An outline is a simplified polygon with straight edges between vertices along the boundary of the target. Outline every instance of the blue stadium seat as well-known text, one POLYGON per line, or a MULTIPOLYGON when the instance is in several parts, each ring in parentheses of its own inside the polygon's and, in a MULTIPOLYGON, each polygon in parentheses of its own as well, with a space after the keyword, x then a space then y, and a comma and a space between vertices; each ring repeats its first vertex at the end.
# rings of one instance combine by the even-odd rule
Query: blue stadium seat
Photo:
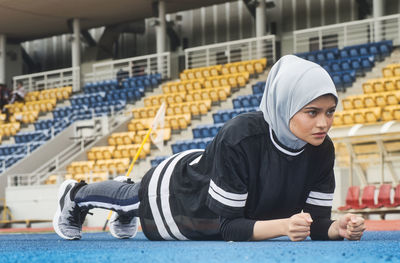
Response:
POLYGON ((314 62, 318 61, 317 60, 315 54, 316 53, 312 53, 312 52, 307 55, 307 60, 314 62))
POLYGON ((368 46, 363 45, 362 47, 361 45, 359 52, 360 50, 360 56, 365 56, 369 55, 369 53, 367 47, 368 46))
POLYGON ((355 58, 351 60, 351 68, 359 72, 361 71, 362 73, 362 67, 360 61, 360 59, 359 58, 355 58))
POLYGON ((341 78, 340 74, 335 73, 335 74, 332 75, 332 78, 337 90, 341 91, 342 90, 344 89, 343 83, 341 78))
POLYGON ((333 60, 337 59, 338 53, 338 49, 336 48, 332 49, 330 49, 325 51, 326 55, 326 60, 333 60))
POLYGON ((347 49, 343 49, 339 51, 340 55, 340 58, 349 58, 350 56, 347 49))
POLYGON ((316 55, 316 60, 318 63, 322 63, 326 60, 324 52, 317 52, 316 55))
POLYGON ((350 70, 352 69, 351 62, 350 60, 341 60, 340 64, 341 66, 341 70, 344 71, 350 70))
POLYGON ((361 60, 361 65, 365 72, 366 71, 370 71, 374 65, 374 56, 365 56, 367 57, 362 57, 361 60))
POLYGON ((350 57, 357 57, 359 56, 359 52, 357 48, 358 47, 352 47, 350 48, 349 49, 349 53, 350 57))
POLYGON ((333 61, 331 64, 331 66, 332 72, 336 72, 341 71, 341 67, 339 63, 339 61, 333 61))

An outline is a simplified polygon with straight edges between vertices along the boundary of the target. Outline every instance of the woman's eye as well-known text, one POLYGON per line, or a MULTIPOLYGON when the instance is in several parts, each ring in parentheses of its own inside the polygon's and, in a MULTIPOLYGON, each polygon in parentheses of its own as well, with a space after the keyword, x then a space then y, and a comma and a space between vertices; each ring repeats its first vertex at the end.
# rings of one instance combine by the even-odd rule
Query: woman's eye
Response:
POLYGON ((317 112, 315 111, 310 111, 306 113, 310 114, 309 115, 313 117, 316 116, 317 112))
POLYGON ((333 116, 335 112, 335 110, 332 110, 327 112, 327 116, 333 116))

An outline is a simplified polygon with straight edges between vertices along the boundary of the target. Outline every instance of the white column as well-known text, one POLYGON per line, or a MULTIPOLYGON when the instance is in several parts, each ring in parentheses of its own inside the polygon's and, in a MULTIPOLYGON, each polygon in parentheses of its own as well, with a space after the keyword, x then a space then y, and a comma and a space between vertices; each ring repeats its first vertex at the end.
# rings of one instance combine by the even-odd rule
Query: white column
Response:
MULTIPOLYGON (((256 9, 256 37, 262 37, 265 35, 266 13, 266 9, 265 0, 259 0, 256 9)), ((264 52, 263 51, 263 45, 262 41, 257 41, 257 58, 261 58, 265 56, 264 52)))
POLYGON ((311 5, 310 0, 306 0, 306 14, 307 28, 310 28, 311 26, 311 15, 310 15, 311 13, 310 8, 311 10, 311 5))
POLYGON ((297 1, 296 0, 292 0, 292 11, 293 27, 293 31, 295 31, 297 29, 296 14, 297 1))
POLYGON ((201 19, 201 25, 202 41, 202 45, 205 45, 206 43, 206 9, 205 7, 201 7, 200 9, 201 19))
POLYGON ((256 9, 256 37, 261 37, 265 35, 266 14, 266 11, 265 0, 259 0, 256 9))
MULTIPOLYGON (((377 18, 383 16, 383 0, 373 0, 373 18, 377 18)), ((381 23, 379 22, 375 22, 374 25, 374 41, 376 42, 382 40, 381 27, 381 23)))
POLYGON ((225 13, 226 29, 226 42, 231 41, 230 34, 230 4, 228 1, 226 4, 225 2, 225 13))
POLYGON ((325 0, 321 0, 321 11, 320 9, 321 15, 321 26, 324 26, 325 24, 325 0))
POLYGON ((357 20, 356 19, 356 14, 355 1, 353 0, 350 1, 351 7, 350 6, 351 10, 351 21, 357 20))
MULTIPOLYGON (((166 51, 166 22, 165 17, 166 13, 165 4, 164 0, 160 0, 158 3, 158 15, 159 13, 158 22, 158 26, 156 27, 157 47, 157 54, 160 55, 164 52, 166 51)), ((157 62, 158 60, 158 73, 164 74, 163 73, 163 60, 161 56, 159 56, 157 62)))
POLYGON ((213 18, 214 34, 214 43, 217 43, 218 41, 218 23, 217 25, 218 21, 218 7, 217 5, 213 5, 213 18))
POLYGON ((340 23, 340 7, 339 0, 335 0, 335 11, 336 23, 340 23))
POLYGON ((6 84, 6 67, 5 69, 6 61, 6 35, 2 34, 0 34, 0 84, 6 84))
POLYGON ((241 0, 239 1, 238 2, 238 12, 239 28, 239 39, 242 39, 243 37, 243 29, 242 31, 243 25, 242 27, 243 21, 243 9, 244 11, 243 1, 241 0))
MULTIPOLYGON (((74 68, 78 68, 80 69, 81 57, 81 48, 80 50, 81 45, 80 38, 80 30, 81 32, 80 25, 80 20, 74 17, 73 22, 73 38, 71 50, 72 52, 72 67, 74 68)), ((73 77, 74 81, 73 90, 75 91, 79 91, 80 89, 80 70, 73 69, 75 70, 74 71, 73 77)))
POLYGON ((81 60, 80 47, 81 43, 80 42, 80 20, 75 18, 74 20, 73 18, 73 33, 72 52, 72 67, 79 67, 80 65, 81 60))

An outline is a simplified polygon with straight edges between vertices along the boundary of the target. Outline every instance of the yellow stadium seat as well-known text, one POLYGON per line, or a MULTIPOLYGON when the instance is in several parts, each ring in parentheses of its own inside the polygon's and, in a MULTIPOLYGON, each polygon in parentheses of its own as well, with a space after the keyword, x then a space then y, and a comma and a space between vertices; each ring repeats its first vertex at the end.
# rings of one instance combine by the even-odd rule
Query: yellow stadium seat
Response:
POLYGON ((388 91, 394 91, 398 88, 396 88, 396 83, 394 78, 390 78, 392 79, 383 79, 384 85, 385 90, 388 91))
POLYGON ((366 116, 364 115, 364 111, 362 110, 355 110, 353 113, 353 118, 354 122, 358 124, 362 124, 366 123, 366 116))
POLYGON ((342 119, 342 115, 341 112, 335 112, 334 116, 333 125, 335 126, 339 126, 344 124, 342 119))
POLYGON ((382 79, 378 79, 373 83, 374 91, 375 92, 384 92, 385 90, 384 85, 382 79))
POLYGON ((346 111, 343 111, 342 114, 342 118, 343 124, 347 125, 354 124, 353 114, 354 113, 350 110, 346 111))
MULTIPOLYGON (((387 106, 383 108, 382 113, 382 120, 385 121, 390 121, 394 119, 394 115, 395 107, 398 107, 398 105, 394 106, 387 106)), ((400 115, 399 116, 400 118, 400 115)))
POLYGON ((360 95, 359 96, 355 96, 351 99, 353 99, 353 104, 355 109, 358 109, 365 108, 364 100, 364 96, 360 95))
POLYGON ((187 73, 182 72, 181 74, 180 72, 180 79, 183 81, 188 80, 188 78, 186 74, 187 73))
POLYGON ((382 69, 383 76, 385 77, 389 77, 400 76, 400 64, 391 64, 382 69))
POLYGON ((374 107, 376 108, 369 108, 364 110, 364 114, 366 119, 366 122, 370 123, 374 123, 380 121, 381 119, 382 112, 382 108, 378 107, 374 107))
POLYGON ((367 81, 362 84, 363 92, 366 94, 372 93, 376 92, 374 90, 373 84, 375 80, 371 80, 373 79, 367 81))
POLYGON ((375 99, 375 97, 367 94, 368 95, 364 95, 364 101, 365 107, 376 107, 377 105, 375 99))
POLYGON ((342 100, 343 109, 345 110, 349 110, 354 109, 353 100, 354 96, 349 96, 343 99, 342 100))

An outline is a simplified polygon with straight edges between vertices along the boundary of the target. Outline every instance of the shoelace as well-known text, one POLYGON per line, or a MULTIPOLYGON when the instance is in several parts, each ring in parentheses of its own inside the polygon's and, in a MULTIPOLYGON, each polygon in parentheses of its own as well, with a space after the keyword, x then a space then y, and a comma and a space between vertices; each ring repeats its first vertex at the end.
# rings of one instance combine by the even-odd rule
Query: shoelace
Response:
MULTIPOLYGON (((83 211, 80 210, 78 206, 74 205, 72 209, 68 211, 69 215, 69 217, 67 217, 67 221, 68 220, 70 225, 78 227, 82 226, 81 225, 81 215, 83 211)), ((86 216, 86 212, 85 215, 83 216, 86 216)))

